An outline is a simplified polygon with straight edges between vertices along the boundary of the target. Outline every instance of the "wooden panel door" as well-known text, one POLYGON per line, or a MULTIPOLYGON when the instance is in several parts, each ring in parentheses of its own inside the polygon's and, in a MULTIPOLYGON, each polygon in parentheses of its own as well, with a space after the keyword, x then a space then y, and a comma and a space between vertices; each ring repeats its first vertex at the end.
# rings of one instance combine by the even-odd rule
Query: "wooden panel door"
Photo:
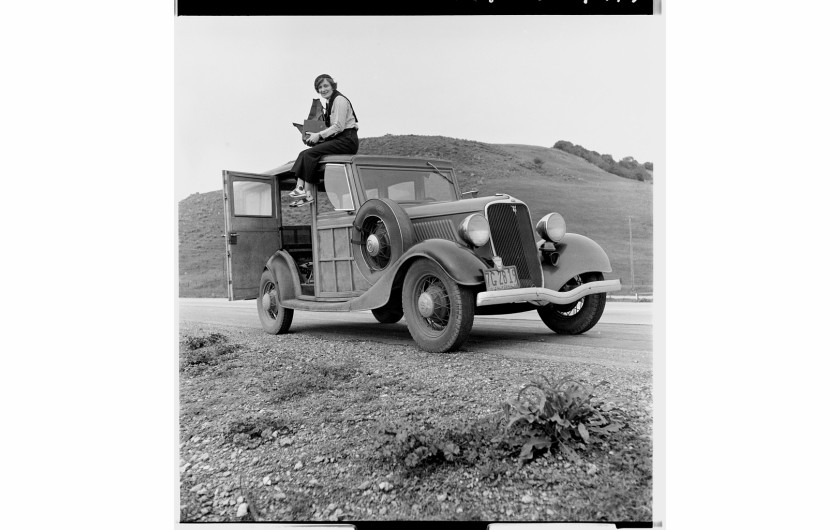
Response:
POLYGON ((327 219, 319 218, 318 223, 317 236, 318 258, 316 268, 316 296, 332 298, 347 298, 358 295, 367 290, 370 286, 358 270, 351 252, 352 217, 344 215, 327 219))

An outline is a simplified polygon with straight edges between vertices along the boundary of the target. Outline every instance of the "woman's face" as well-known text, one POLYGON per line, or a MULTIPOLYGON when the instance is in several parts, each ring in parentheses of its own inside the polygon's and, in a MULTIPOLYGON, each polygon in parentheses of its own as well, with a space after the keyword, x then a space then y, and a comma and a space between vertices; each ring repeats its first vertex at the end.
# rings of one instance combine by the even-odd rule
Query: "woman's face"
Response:
POLYGON ((328 100, 331 96, 333 91, 331 84, 325 79, 320 82, 318 86, 318 91, 321 97, 328 100))

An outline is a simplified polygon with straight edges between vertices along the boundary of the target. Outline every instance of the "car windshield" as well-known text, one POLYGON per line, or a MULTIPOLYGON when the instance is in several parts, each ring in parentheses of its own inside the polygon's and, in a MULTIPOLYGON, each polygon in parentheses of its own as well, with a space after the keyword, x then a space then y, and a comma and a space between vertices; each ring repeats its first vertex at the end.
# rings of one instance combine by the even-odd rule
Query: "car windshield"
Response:
POLYGON ((450 169, 441 170, 445 177, 430 169, 359 168, 360 175, 367 199, 380 198, 389 198, 398 202, 417 202, 450 201, 456 200, 456 192, 454 183, 454 177, 450 169))

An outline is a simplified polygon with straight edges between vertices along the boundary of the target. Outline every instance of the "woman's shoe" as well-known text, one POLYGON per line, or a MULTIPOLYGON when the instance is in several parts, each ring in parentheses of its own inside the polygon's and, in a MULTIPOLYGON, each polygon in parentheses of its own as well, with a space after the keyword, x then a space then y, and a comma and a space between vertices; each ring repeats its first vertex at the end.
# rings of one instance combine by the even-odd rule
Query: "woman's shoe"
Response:
POLYGON ((289 196, 293 198, 300 198, 305 197, 306 193, 304 189, 300 187, 296 187, 293 191, 289 193, 289 196))
POLYGON ((312 203, 314 200, 312 196, 307 196, 305 197, 300 199, 290 204, 290 207, 298 207, 306 205, 312 203))

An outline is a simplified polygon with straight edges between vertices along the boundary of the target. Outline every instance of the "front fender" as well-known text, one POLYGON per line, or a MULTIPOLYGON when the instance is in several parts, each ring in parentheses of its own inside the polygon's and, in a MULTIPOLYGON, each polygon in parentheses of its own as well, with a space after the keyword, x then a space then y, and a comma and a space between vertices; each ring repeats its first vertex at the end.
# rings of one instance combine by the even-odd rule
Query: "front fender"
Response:
POLYGON ((545 281, 544 286, 551 289, 558 290, 575 276, 587 272, 612 272, 611 266, 606 252, 593 240, 579 234, 567 233, 560 244, 554 244, 555 250, 559 255, 556 266, 548 263, 543 259, 542 267, 545 281))
POLYGON ((409 262, 420 257, 424 257, 432 260, 439 264, 450 277, 459 284, 472 286, 485 284, 483 270, 488 267, 481 259, 468 249, 450 240, 438 239, 429 239, 421 242, 413 246, 403 257, 399 266, 402 270, 407 270, 409 262))
POLYGON ((482 269, 488 266, 470 250, 451 241, 440 239, 432 239, 423 241, 414 245, 404 254, 363 294, 358 298, 352 301, 350 305, 352 310, 370 309, 381 307, 388 303, 392 296, 399 296, 405 276, 412 263, 418 259, 429 259, 436 262, 457 283, 470 286, 483 285, 484 278, 482 269))
POLYGON ((272 276, 280 298, 281 303, 286 300, 293 300, 301 294, 297 267, 292 257, 285 250, 280 250, 270 257, 266 264, 266 268, 272 276))

